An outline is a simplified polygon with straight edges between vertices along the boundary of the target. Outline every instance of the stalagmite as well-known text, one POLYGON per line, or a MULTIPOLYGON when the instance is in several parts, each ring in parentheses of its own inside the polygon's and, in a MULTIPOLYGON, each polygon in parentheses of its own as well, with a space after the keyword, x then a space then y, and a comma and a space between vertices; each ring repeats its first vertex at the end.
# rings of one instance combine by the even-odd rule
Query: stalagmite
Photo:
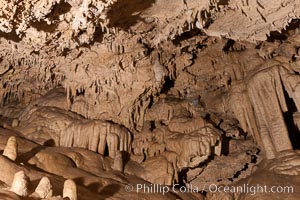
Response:
POLYGON ((15 161, 18 155, 18 146, 16 138, 13 136, 9 138, 6 145, 4 150, 3 155, 10 159, 14 161, 14 159, 15 161))
POLYGON ((77 188, 76 184, 73 180, 69 179, 64 182, 63 195, 64 198, 69 198, 71 200, 77 200, 77 188))
MULTIPOLYGON (((89 0, 0 0, 0 149, 4 152, 0 159, 0 199, 61 199, 62 189, 64 198, 73 200, 108 199, 133 199, 137 191, 125 192, 124 186, 140 184, 152 185, 157 184, 171 186, 175 184, 192 189, 191 183, 202 189, 203 185, 232 186, 242 183, 282 185, 288 180, 295 188, 294 192, 284 196, 269 193, 250 196, 246 193, 234 194, 235 199, 299 199, 300 153, 300 111, 300 0, 294 0, 151 0, 147 1, 89 0), (6 190, 13 183, 10 191, 6 190)), ((201 192, 142 192, 137 193, 139 199, 169 200, 174 199, 206 199, 231 198, 233 195, 210 195, 208 190, 201 192)))
POLYGON ((28 195, 28 190, 29 178, 25 175, 24 171, 18 171, 14 176, 14 177, 10 191, 11 191, 20 196, 24 196, 24 197, 28 195))
POLYGON ((12 125, 13 128, 18 126, 19 122, 17 119, 13 119, 11 127, 12 125))
POLYGON ((52 190, 52 186, 50 181, 48 177, 43 177, 40 181, 36 189, 35 188, 35 193, 41 198, 48 198, 52 197, 53 192, 52 190))

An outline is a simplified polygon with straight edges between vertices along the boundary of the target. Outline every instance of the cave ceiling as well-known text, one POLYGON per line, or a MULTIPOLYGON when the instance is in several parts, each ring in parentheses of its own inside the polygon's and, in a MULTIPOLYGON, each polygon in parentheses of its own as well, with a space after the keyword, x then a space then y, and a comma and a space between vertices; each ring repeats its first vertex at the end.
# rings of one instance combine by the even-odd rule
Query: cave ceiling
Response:
MULTIPOLYGON (((274 173, 278 176, 299 175, 300 171, 299 157, 300 141, 300 0, 297 0, 103 0, 0 0, 0 103, 1 127, 6 131, 14 131, 27 139, 26 145, 21 148, 23 152, 37 147, 27 141, 33 141, 41 145, 61 147, 81 147, 112 159, 123 158, 120 152, 129 152, 131 164, 122 170, 150 182, 170 185, 175 182, 190 183, 199 186, 208 183, 232 184, 250 175, 259 161, 275 159, 274 163, 267 163, 267 173, 274 173), (216 175, 215 171, 220 171, 222 175, 216 175)), ((58 155, 59 150, 43 150, 25 161, 51 173, 61 175, 58 169, 47 168, 46 158, 62 160, 63 165, 73 165, 58 155)), ((87 159, 101 159, 82 150, 64 150, 63 154, 74 160, 71 155, 80 154, 87 159)), ((95 174, 100 173, 92 167, 81 163, 83 169, 95 174)), ((117 160, 113 164, 104 162, 115 170, 120 170, 117 160)), ((89 181, 107 182, 90 177, 89 181)), ((54 179, 61 188, 61 179, 54 179)), ((10 158, 17 159, 8 153, 3 154, 10 158)), ((80 190, 80 194, 86 190, 84 185, 80 190)), ((114 181, 124 183, 113 176, 114 181)), ((0 134, 3 141, 7 136, 0 134)), ((73 187, 75 183, 66 182, 73 187)), ((26 176, 19 172, 20 177, 26 176)), ((15 138, 9 138, 15 143, 15 138)))

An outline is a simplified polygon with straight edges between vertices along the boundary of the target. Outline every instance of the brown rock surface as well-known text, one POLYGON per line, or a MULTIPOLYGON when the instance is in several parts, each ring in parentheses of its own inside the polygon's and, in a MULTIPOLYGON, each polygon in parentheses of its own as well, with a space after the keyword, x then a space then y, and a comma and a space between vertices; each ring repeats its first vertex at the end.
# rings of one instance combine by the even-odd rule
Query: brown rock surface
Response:
POLYGON ((243 0, 79 0, 0 0, 0 199, 61 199, 66 198, 79 200, 102 199, 299 199, 300 146, 300 0, 255 0, 251 1, 243 0), (212 185, 219 188, 240 186, 244 184, 294 186, 294 192, 280 194, 264 192, 255 194, 241 193, 212 192, 205 186, 212 185))

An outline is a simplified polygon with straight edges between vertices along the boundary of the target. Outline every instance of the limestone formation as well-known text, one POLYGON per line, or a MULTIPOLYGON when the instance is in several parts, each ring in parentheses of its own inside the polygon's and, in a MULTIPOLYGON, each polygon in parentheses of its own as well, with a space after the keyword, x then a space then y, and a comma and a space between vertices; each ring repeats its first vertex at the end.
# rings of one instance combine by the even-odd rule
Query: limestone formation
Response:
POLYGON ((24 197, 28 195, 29 180, 24 171, 20 171, 16 173, 15 172, 12 184, 10 190, 11 191, 20 196, 24 196, 24 197))
POLYGON ((52 197, 53 192, 51 183, 48 177, 43 177, 40 181, 36 189, 35 188, 35 193, 41 198, 48 198, 52 197))
POLYGON ((10 126, 14 127, 17 127, 19 122, 17 121, 19 120, 15 119, 12 121, 12 125, 10 126))
POLYGON ((5 156, 10 159, 14 161, 14 159, 15 161, 18 155, 18 146, 16 137, 13 136, 11 137, 7 140, 7 143, 5 147, 3 152, 3 156, 5 156))
POLYGON ((69 179, 65 181, 63 191, 63 197, 65 198, 69 198, 71 200, 77 200, 77 190, 76 183, 72 180, 69 179))
MULTIPOLYGON (((33 0, 0 0, 0 152, 0 199, 78 199, 82 200, 101 199, 256 199, 278 198, 272 194, 249 195, 243 194, 212 193, 203 185, 228 186, 239 186, 244 183, 267 184, 282 184, 288 180, 297 188, 300 171, 300 0, 146 0, 33 0), (169 191, 166 195, 159 192, 136 192, 137 184, 159 185, 170 189, 176 184, 175 190, 197 187, 204 191, 191 192, 169 191)), ((298 191, 281 197, 279 199, 299 199, 298 191)))
POLYGON ((124 159, 123 152, 119 151, 117 151, 115 155, 114 160, 112 165, 112 169, 122 172, 123 172, 124 168, 124 159))
POLYGON ((73 113, 69 113, 59 108, 39 107, 33 107, 29 110, 26 110, 20 117, 20 125, 15 128, 28 137, 39 140, 43 143, 52 139, 55 145, 67 147, 79 147, 86 148, 104 155, 106 146, 108 146, 108 150, 109 156, 113 158, 117 150, 124 151, 131 151, 131 143, 132 137, 130 132, 125 128, 114 123, 100 120, 89 120, 85 119, 80 116, 73 113), (29 122, 33 126, 26 126, 29 122))

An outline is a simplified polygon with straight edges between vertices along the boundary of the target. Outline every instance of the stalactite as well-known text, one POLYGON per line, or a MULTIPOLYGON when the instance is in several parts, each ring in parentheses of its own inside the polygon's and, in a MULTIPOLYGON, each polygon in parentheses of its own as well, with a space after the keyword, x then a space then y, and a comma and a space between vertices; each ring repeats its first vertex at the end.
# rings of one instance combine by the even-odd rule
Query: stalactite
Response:
POLYGON ((274 158, 278 152, 286 150, 292 149, 291 143, 288 135, 288 131, 285 123, 283 117, 283 111, 287 111, 287 107, 285 102, 284 97, 281 81, 278 70, 279 70, 277 66, 266 69, 265 71, 261 71, 253 76, 248 85, 248 92, 250 100, 252 103, 257 119, 257 121, 262 142, 264 143, 264 147, 266 152, 267 158, 274 158), (257 90, 258 87, 261 90, 257 90))
POLYGON ((235 116, 239 121, 240 125, 244 132, 249 132, 253 137, 256 143, 260 145, 261 146, 263 146, 261 137, 260 137, 255 115, 253 111, 253 107, 251 103, 246 90, 246 86, 241 83, 241 84, 232 87, 228 101, 228 105, 230 109, 234 114, 235 116))
POLYGON ((54 140, 56 145, 68 147, 80 147, 94 151, 104 155, 106 144, 109 149, 109 156, 114 157, 116 150, 131 152, 132 134, 125 128, 119 125, 104 121, 98 120, 87 120, 75 115, 71 115, 60 109, 49 109, 46 107, 34 107, 23 114, 27 118, 20 117, 20 125, 16 128, 29 137, 33 134, 32 127, 26 128, 26 124, 34 122, 39 127, 42 125, 38 123, 43 123, 44 128, 43 129, 48 131, 46 135, 54 140))

